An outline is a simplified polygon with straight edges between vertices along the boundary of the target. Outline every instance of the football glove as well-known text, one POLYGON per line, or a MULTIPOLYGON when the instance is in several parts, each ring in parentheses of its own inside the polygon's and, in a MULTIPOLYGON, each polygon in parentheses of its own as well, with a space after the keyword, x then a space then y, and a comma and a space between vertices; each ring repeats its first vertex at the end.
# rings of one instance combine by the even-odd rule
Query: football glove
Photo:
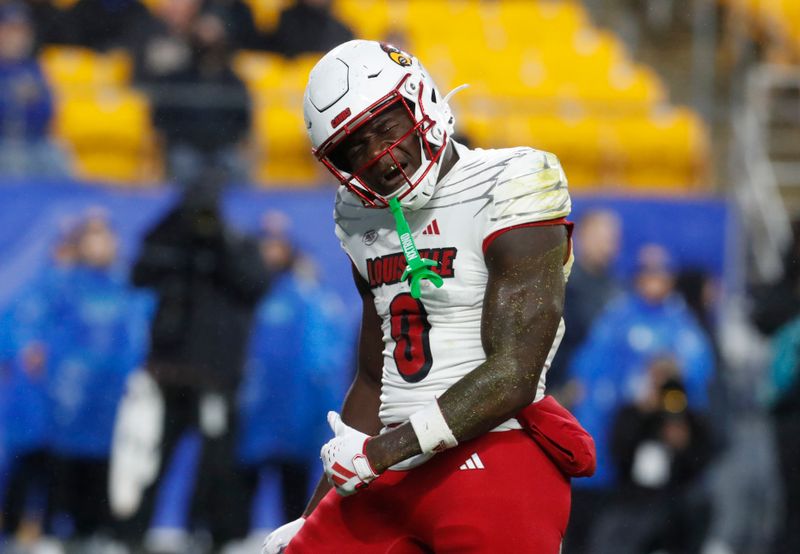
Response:
POLYGON ((328 415, 328 422, 336 436, 323 446, 321 450, 321 457, 325 474, 329 482, 341 496, 348 496, 365 487, 378 476, 368 461, 365 451, 366 443, 371 437, 352 428, 344 423, 338 413, 331 411, 328 415))
POLYGON ((300 530, 305 522, 305 517, 300 518, 285 524, 274 530, 265 538, 262 549, 262 554, 281 554, 293 538, 300 530))

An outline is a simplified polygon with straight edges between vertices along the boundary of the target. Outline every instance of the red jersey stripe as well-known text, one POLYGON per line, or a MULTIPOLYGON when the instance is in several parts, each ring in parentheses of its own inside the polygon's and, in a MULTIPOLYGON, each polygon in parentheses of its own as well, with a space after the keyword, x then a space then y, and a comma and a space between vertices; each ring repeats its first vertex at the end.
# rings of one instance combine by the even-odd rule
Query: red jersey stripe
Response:
POLYGON ((520 228, 533 227, 556 225, 565 225, 567 229, 568 235, 569 248, 566 259, 568 260, 571 250, 571 237, 574 224, 565 218, 559 218, 550 220, 531 222, 511 226, 494 232, 484 239, 482 246, 482 249, 485 254, 490 245, 496 238, 509 231, 520 228))

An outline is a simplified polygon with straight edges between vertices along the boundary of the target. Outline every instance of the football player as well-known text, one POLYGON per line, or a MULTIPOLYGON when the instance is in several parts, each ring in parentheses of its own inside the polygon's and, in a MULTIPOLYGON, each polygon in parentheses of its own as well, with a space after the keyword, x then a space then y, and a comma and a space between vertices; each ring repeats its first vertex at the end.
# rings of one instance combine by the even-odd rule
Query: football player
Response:
POLYGON ((321 449, 325 476, 302 518, 278 528, 264 541, 266 553, 414 553, 559 552, 570 508, 569 476, 592 473, 594 443, 569 414, 545 394, 545 375, 564 332, 562 312, 565 282, 572 262, 567 216, 571 206, 564 174, 555 155, 525 147, 499 150, 471 150, 453 140, 454 116, 418 59, 389 45, 356 39, 331 50, 311 71, 304 99, 305 120, 315 155, 341 182, 335 205, 336 233, 352 262, 355 281, 363 301, 357 374, 339 414, 330 412, 328 420, 336 436, 321 449))

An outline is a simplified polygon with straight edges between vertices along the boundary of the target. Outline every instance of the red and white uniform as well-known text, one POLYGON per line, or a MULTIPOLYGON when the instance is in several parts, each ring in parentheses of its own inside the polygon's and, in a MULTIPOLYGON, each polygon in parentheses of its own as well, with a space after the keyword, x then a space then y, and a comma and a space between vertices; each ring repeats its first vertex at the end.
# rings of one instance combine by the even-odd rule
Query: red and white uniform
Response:
MULTIPOLYGON (((370 285, 383 328, 384 356, 380 416, 385 427, 400 424, 486 360, 481 341, 481 315, 488 274, 483 254, 493 239, 504 231, 524 226, 565 224, 571 205, 563 172, 555 155, 532 149, 472 150, 454 143, 460 159, 437 184, 434 195, 424 207, 404 213, 421 256, 440 261, 441 288, 425 285, 420 299, 411 298, 408 284, 399 280, 405 266, 393 217, 388 209, 367 209, 349 192, 340 188, 335 210, 336 234, 361 275, 370 285)), ((510 419, 489 433, 431 457, 418 456, 385 472, 360 493, 343 499, 331 490, 287 547, 287 554, 367 553, 384 554, 527 552, 558 554, 569 515, 570 487, 568 478, 529 435, 521 430, 517 419, 510 419)), ((544 367, 535 400, 544 398, 546 372, 563 335, 563 320, 544 367)), ((567 279, 572 255, 563 269, 567 279)))
MULTIPOLYGON (((425 406, 485 360, 481 339, 482 308, 488 276, 483 254, 495 236, 503 232, 521 226, 564 223, 571 207, 565 176, 554 154, 527 148, 474 151, 453 142, 459 156, 458 162, 437 185, 435 195, 423 208, 404 213, 421 256, 436 259, 445 284, 438 289, 424 280, 421 299, 411 299, 408 283, 399 281, 405 264, 393 218, 389 210, 365 209, 351 193, 340 188, 335 211, 336 233, 361 276, 369 283, 375 298, 376 311, 382 318, 384 357, 380 418, 386 426, 406 422, 411 414, 425 406)), ((563 319, 539 381, 536 401, 544 396, 547 370, 563 335, 563 319)), ((497 430, 521 428, 515 418, 498 426, 497 430)), ((565 264, 565 280, 571 266, 565 264)))

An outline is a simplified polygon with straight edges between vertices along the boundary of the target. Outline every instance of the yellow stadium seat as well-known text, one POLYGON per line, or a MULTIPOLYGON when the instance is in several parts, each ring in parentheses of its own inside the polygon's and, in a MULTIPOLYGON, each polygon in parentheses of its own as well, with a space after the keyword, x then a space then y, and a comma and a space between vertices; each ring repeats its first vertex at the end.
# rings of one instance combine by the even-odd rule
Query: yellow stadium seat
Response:
POLYGON ((709 139, 706 127, 695 113, 685 108, 666 110, 647 117, 619 118, 608 123, 610 135, 609 145, 613 150, 613 164, 616 168, 616 177, 620 182, 635 188, 682 191, 707 182, 709 166, 709 139))
POLYGON ((284 80, 284 88, 293 93, 297 92, 302 94, 306 86, 310 72, 322 56, 322 53, 307 53, 299 56, 290 60, 287 64, 287 71, 284 80))
POLYGON ((251 92, 258 94, 264 91, 275 91, 281 89, 283 85, 288 63, 286 59, 279 55, 274 53, 247 51, 238 51, 232 61, 234 71, 242 80, 251 92))
POLYGON ((626 105, 626 107, 636 109, 637 107, 646 108, 665 102, 667 97, 664 85, 652 69, 639 65, 621 64, 611 70, 609 77, 612 96, 609 101, 613 99, 626 105))
POLYGON ((313 184, 319 180, 319 169, 310 152, 311 148, 305 129, 300 105, 282 104, 267 101, 256 103, 253 129, 257 163, 254 172, 258 181, 265 184, 276 183, 302 183, 313 184))
POLYGON ((106 90, 99 93, 76 92, 59 95, 53 133, 71 147, 75 160, 78 174, 83 179, 133 183, 150 180, 156 175, 154 135, 147 98, 138 92, 117 90, 106 90))
POLYGON ((281 95, 292 96, 301 95, 306 85, 311 68, 315 65, 321 56, 317 53, 312 53, 288 59, 274 53, 243 51, 239 51, 233 59, 233 69, 252 93, 259 95, 281 95))
POLYGON ((467 110, 462 112, 461 110, 454 110, 456 121, 456 131, 466 136, 474 147, 489 148, 494 147, 491 141, 494 133, 492 127, 494 123, 494 118, 489 115, 481 113, 475 110, 467 110))
MULTIPOLYGON (((656 118, 649 115, 667 102, 664 84, 652 70, 631 61, 622 42, 613 34, 593 27, 584 6, 577 0, 335 0, 334 12, 363 38, 382 39, 390 32, 399 32, 406 42, 405 47, 422 61, 444 94, 463 82, 472 85, 453 102, 458 128, 477 146, 494 147, 525 145, 552 151, 560 157, 573 188, 628 183, 632 186, 674 186, 702 180, 705 174, 701 162, 707 151, 707 135, 701 122, 688 110, 673 110, 656 118)), ((290 94, 260 111, 259 135, 265 160, 261 176, 267 176, 271 160, 279 159, 271 166, 276 173, 303 173, 296 166, 306 163, 293 149, 308 150, 299 115, 283 111, 290 94), (278 136, 286 140, 276 145, 278 136)), ((260 87, 260 91, 302 89, 310 63, 284 66, 272 79, 280 79, 282 84, 260 87)))
POLYGON ((556 114, 529 116, 517 115, 492 116, 468 116, 456 118, 458 127, 477 146, 495 148, 519 146, 528 146, 552 152, 558 156, 565 168, 569 182, 574 187, 580 188, 600 183, 603 179, 602 171, 606 155, 601 125, 597 119, 579 114, 569 117, 560 116, 556 114))
POLYGON ((292 4, 291 0, 246 0, 251 10, 257 28, 263 31, 270 31, 276 27, 279 17, 281 11, 292 4))
POLYGON ((543 115, 530 118, 527 122, 531 136, 526 144, 554 153, 559 157, 567 175, 571 188, 576 189, 599 184, 604 181, 603 170, 605 159, 605 153, 602 129, 597 118, 578 113, 569 116, 551 115, 543 115))
POLYGON ((512 0, 497 2, 499 10, 497 23, 504 31, 511 45, 537 44, 544 45, 563 44, 568 41, 580 30, 587 26, 588 17, 583 7, 579 2, 569 1, 545 1, 512 0))
POLYGON ((117 50, 104 54, 97 53, 89 49, 78 47, 48 46, 40 53, 39 58, 49 82, 56 88, 97 87, 118 87, 125 86, 130 83, 132 68, 132 61, 127 53, 117 50))
POLYGON ((434 2, 427 0, 409 0, 405 14, 406 22, 405 27, 412 44, 419 44, 432 39, 447 42, 457 47, 467 47, 481 45, 485 42, 483 35, 484 26, 480 2, 476 0, 441 0, 434 2))
POLYGON ((356 37, 371 40, 382 40, 390 30, 406 31, 406 22, 407 0, 395 0, 391 2, 384 0, 337 0, 333 6, 334 13, 353 30, 356 37))

